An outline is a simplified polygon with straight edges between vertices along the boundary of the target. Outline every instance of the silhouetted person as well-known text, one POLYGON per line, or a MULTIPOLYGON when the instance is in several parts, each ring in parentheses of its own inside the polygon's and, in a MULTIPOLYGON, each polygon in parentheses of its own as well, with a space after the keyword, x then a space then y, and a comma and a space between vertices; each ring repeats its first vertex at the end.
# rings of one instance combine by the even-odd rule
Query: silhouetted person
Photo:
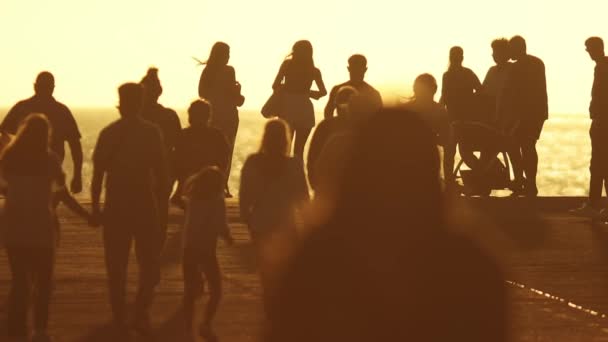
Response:
MULTIPOLYGON (((162 106, 158 101, 163 91, 158 75, 158 69, 154 68, 150 68, 140 82, 143 87, 144 91, 143 105, 141 115, 142 118, 156 125, 160 130, 164 147, 164 151, 167 162, 169 157, 173 153, 178 136, 181 130, 181 124, 178 115, 174 110, 162 106)), ((159 210, 162 232, 163 230, 162 244, 164 244, 168 222, 169 198, 159 203, 159 210)), ((170 180, 170 187, 172 188, 173 182, 176 176, 170 165, 168 165, 168 169, 170 180)))
POLYGON ((343 83, 335 86, 331 90, 327 104, 324 111, 325 118, 333 117, 336 109, 336 96, 339 90, 345 86, 349 86, 355 88, 362 97, 367 97, 369 102, 372 103, 375 109, 369 114, 372 114, 382 107, 382 99, 380 93, 374 88, 366 82, 364 80, 367 69, 367 60, 364 55, 356 54, 351 56, 348 60, 349 81, 343 83))
POLYGON ((351 120, 349 116, 349 104, 351 97, 359 93, 354 87, 348 86, 343 86, 332 96, 335 103, 331 106, 337 109, 338 116, 334 117, 333 115, 326 118, 318 124, 311 139, 308 151, 307 160, 308 179, 312 189, 316 192, 318 181, 316 173, 315 175, 317 161, 327 143, 334 135, 339 133, 352 127, 351 120))
MULTIPOLYGON (((431 74, 421 74, 415 79, 413 88, 414 96, 411 101, 407 102, 404 106, 405 109, 419 114, 422 119, 431 129, 435 135, 437 144, 444 147, 443 169, 445 174, 452 172, 454 160, 445 156, 445 148, 450 142, 450 121, 445 107, 435 101, 435 97, 438 87, 436 80, 431 74)), ((443 176, 448 180, 450 176, 443 176)))
POLYGON ((233 243, 226 218, 226 209, 224 195, 224 174, 218 167, 207 167, 190 177, 186 185, 184 194, 186 206, 184 229, 183 273, 184 279, 184 307, 187 332, 191 334, 194 316, 194 307, 198 291, 201 285, 201 272, 208 285, 209 293, 209 299, 206 305, 204 318, 199 328, 200 335, 213 341, 215 337, 211 325, 217 311, 222 294, 221 273, 216 253, 218 237, 222 237, 229 245, 233 243))
MULTIPOLYGON (((443 74, 442 93, 440 102, 446 106, 450 123, 461 121, 474 121, 478 119, 476 113, 476 100, 475 95, 481 88, 481 84, 478 78, 472 70, 463 66, 464 55, 462 47, 457 46, 450 49, 450 53, 449 58, 450 62, 448 71, 443 74)), ((444 164, 448 169, 444 172, 445 176, 446 185, 451 186, 454 181, 452 172, 454 168, 454 160, 458 143, 451 127, 450 137, 444 147, 444 156, 445 160, 444 164)))
POLYGON ((28 99, 18 102, 7 114, 0 126, 0 130, 12 134, 16 133, 21 122, 29 115, 33 113, 41 113, 49 120, 53 133, 51 137, 50 147, 56 154, 59 158, 62 163, 65 155, 65 143, 67 142, 69 146, 73 163, 73 176, 70 185, 70 190, 74 193, 80 193, 82 190, 82 172, 83 154, 80 140, 81 136, 76 122, 70 110, 63 104, 55 100, 53 94, 55 87, 55 83, 54 76, 49 72, 44 71, 39 74, 34 85, 35 95, 28 99))
POLYGON ((538 165, 538 155, 536 149, 536 144, 540 136, 544 123, 548 118, 548 104, 545 71, 544 63, 537 57, 527 54, 526 43, 522 37, 514 36, 509 43, 511 58, 516 62, 512 64, 509 78, 505 92, 505 102, 509 105, 505 106, 506 115, 511 116, 515 123, 513 130, 514 142, 509 154, 511 158, 515 175, 514 195, 536 196, 538 192, 536 181, 536 177, 538 165))
POLYGON ((591 37, 585 41, 586 49, 590 57, 596 64, 595 68, 591 102, 589 110, 592 121, 590 130, 591 146, 592 150, 591 154, 590 171, 589 202, 582 207, 573 211, 573 213, 593 218, 608 217, 606 210, 601 202, 602 192, 604 187, 608 193, 608 57, 605 56, 603 39, 596 37, 591 37))
POLYGON ((292 52, 282 64, 273 84, 273 91, 281 91, 282 103, 281 113, 280 117, 288 123, 292 133, 292 139, 295 138, 294 145, 294 156, 299 159, 303 160, 303 153, 305 144, 312 129, 315 125, 314 109, 310 98, 317 100, 326 95, 327 93, 320 70, 315 65, 313 58, 313 48, 310 42, 305 40, 297 41, 293 46, 292 52), (314 81, 319 90, 310 90, 314 81))
POLYGON ((445 221, 439 178, 439 160, 434 135, 415 114, 400 110, 384 109, 363 127, 355 143, 352 156, 344 174, 336 209, 327 223, 313 229, 284 268, 269 308, 268 342, 281 341, 352 341, 506 341, 506 290, 503 277, 495 262, 468 239, 448 232, 445 221))
POLYGON ((12 276, 11 289, 8 302, 8 334, 13 337, 28 338, 27 321, 29 309, 30 294, 33 294, 34 322, 34 341, 46 341, 51 339, 46 333, 49 317, 49 306, 53 285, 53 273, 55 252, 59 239, 59 223, 55 210, 55 202, 69 197, 68 206, 87 220, 90 215, 78 206, 74 208, 69 203, 77 203, 65 188, 65 179, 58 156, 50 148, 51 127, 49 122, 42 114, 31 114, 22 121, 17 132, 17 136, 3 152, 0 161, 0 174, 6 188, 6 200, 4 208, 2 233, 12 276))
POLYGON ((216 42, 212 48, 210 54, 200 78, 198 93, 200 97, 209 101, 213 108, 213 114, 211 118, 211 126, 217 128, 225 135, 230 147, 229 158, 226 173, 226 196, 231 197, 228 185, 230 174, 234 148, 239 124, 238 107, 242 106, 245 100, 244 96, 241 93, 241 87, 240 83, 236 81, 235 71, 233 67, 228 65, 230 57, 230 46, 222 42, 216 42))
POLYGON ((144 335, 150 330, 148 312, 153 298, 154 290, 160 279, 160 268, 161 228, 159 204, 168 199, 168 184, 167 167, 161 133, 157 126, 141 118, 143 95, 143 88, 140 84, 126 83, 118 89, 120 99, 119 110, 121 118, 107 126, 100 133, 93 156, 92 202, 94 221, 99 222, 101 217, 100 198, 103 182, 105 177, 105 200, 103 212, 103 236, 111 306, 115 325, 120 331, 124 331, 126 319, 126 291, 127 269, 131 245, 135 242, 135 251, 139 268, 139 282, 135 307, 134 328, 144 335))
POLYGON ((173 200, 179 204, 182 190, 185 180, 207 166, 218 166, 222 172, 226 172, 228 166, 230 147, 223 133, 214 127, 210 127, 209 122, 212 111, 210 104, 204 100, 195 100, 188 109, 189 127, 183 129, 178 136, 172 158, 174 171, 178 181, 178 186, 173 200))
POLYGON ((498 108, 503 105, 505 89, 510 72, 511 63, 509 62, 510 58, 509 41, 503 38, 494 40, 491 44, 492 52, 492 56, 496 64, 489 68, 482 84, 482 92, 486 101, 488 102, 486 107, 488 118, 487 122, 494 125, 500 129, 502 126, 498 117, 498 108))
POLYGON ((270 288, 273 274, 269 270, 276 259, 282 258, 271 258, 271 252, 281 254, 282 250, 286 252, 293 245, 296 238, 296 210, 309 201, 309 195, 301 159, 289 156, 289 129, 286 123, 280 119, 272 119, 266 125, 259 152, 249 156, 243 165, 239 193, 239 203, 241 217, 248 227, 256 246, 264 296, 264 303, 268 302, 267 295, 271 292, 270 288))

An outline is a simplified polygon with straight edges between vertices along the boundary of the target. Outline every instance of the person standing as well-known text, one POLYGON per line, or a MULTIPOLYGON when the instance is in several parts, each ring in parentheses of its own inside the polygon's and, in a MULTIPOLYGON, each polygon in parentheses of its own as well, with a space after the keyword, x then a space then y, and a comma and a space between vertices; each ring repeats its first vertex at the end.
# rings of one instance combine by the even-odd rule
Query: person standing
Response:
POLYGON ((382 108, 382 99, 380 93, 373 87, 364 81, 367 70, 367 60, 365 56, 358 54, 354 54, 348 60, 349 81, 343 83, 338 85, 334 86, 330 92, 328 101, 324 111, 324 115, 326 119, 334 116, 337 106, 336 97, 340 89, 347 86, 355 88, 361 98, 370 103, 371 108, 370 115, 382 108))
POLYGON ((168 184, 167 167, 161 133, 158 127, 141 118, 143 95, 143 87, 135 83, 126 83, 118 88, 120 101, 119 108, 121 118, 104 128, 100 134, 93 155, 93 176, 91 188, 93 213, 93 224, 101 222, 100 196, 103 182, 105 177, 105 202, 103 210, 103 237, 110 298, 114 322, 120 331, 126 331, 126 291, 127 269, 131 245, 135 241, 135 251, 139 268, 139 282, 135 306, 134 329, 142 334, 148 334, 150 330, 148 312, 152 302, 155 287, 160 282, 160 254, 161 242, 160 203, 168 199, 168 184))
POLYGON ((481 83, 475 73, 470 69, 463 66, 464 54, 463 49, 458 46, 450 48, 449 57, 450 64, 448 70, 444 73, 443 78, 441 98, 439 102, 447 107, 450 129, 449 136, 444 147, 444 164, 445 168, 444 173, 446 186, 449 188, 453 185, 454 181, 453 173, 456 150, 458 144, 454 135, 452 124, 458 121, 467 121, 476 120, 476 113, 475 94, 481 90, 481 83))
POLYGON ((70 190, 74 193, 80 193, 82 190, 82 174, 83 154, 80 140, 81 136, 76 122, 73 115, 67 106, 59 102, 52 96, 55 88, 55 80, 54 75, 47 71, 42 71, 37 77, 34 85, 35 95, 27 99, 19 102, 13 107, 9 111, 0 125, 0 131, 15 135, 17 133, 19 126, 28 115, 35 113, 41 113, 49 120, 51 127, 53 133, 51 137, 50 146, 51 150, 58 156, 60 162, 63 162, 65 155, 65 143, 67 142, 71 153, 73 164, 73 176, 70 185, 70 190))
POLYGON ((282 92, 282 104, 281 113, 280 117, 288 123, 292 133, 292 141, 295 137, 293 152, 295 157, 303 161, 304 147, 312 129, 315 125, 314 109, 310 98, 317 100, 326 95, 327 91, 323 81, 321 72, 315 65, 313 57, 313 46, 308 40, 302 40, 296 42, 293 46, 291 54, 287 58, 282 64, 273 84, 273 90, 282 92), (310 90, 314 81, 319 90, 310 90))
POLYGON ((244 96, 241 93, 241 85, 236 79, 234 68, 228 64, 230 57, 230 49, 229 45, 223 42, 218 42, 213 45, 205 67, 201 75, 198 89, 199 97, 209 101, 213 109, 213 114, 211 118, 211 126, 217 128, 225 135, 230 147, 229 159, 226 171, 226 182, 225 191, 227 197, 232 197, 228 184, 239 122, 238 107, 242 106, 245 100, 244 96))
POLYGON ((592 122, 590 130, 591 148, 589 198, 587 202, 582 207, 571 211, 574 214, 593 218, 608 217, 608 213, 601 203, 602 191, 604 187, 608 194, 608 58, 605 54, 603 40, 598 37, 591 37, 585 41, 587 51, 592 60, 596 63, 593 82, 591 102, 589 110, 592 122))
POLYGON ((508 82, 505 91, 505 108, 507 116, 512 116, 515 124, 512 129, 513 141, 509 154, 512 160, 515 176, 515 184, 513 185, 514 195, 523 195, 535 197, 538 193, 536 178, 538 166, 538 156, 536 148, 536 144, 540 136, 544 123, 548 118, 548 100, 545 70, 545 66, 541 59, 527 53, 526 41, 520 36, 514 36, 509 42, 510 58, 515 61, 512 65, 508 82))

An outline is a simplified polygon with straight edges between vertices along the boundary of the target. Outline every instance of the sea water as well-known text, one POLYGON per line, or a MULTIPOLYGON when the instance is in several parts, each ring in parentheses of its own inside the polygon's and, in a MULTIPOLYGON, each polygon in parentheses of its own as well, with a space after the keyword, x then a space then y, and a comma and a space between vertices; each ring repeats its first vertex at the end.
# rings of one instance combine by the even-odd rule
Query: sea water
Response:
MULTIPOLYGON (((589 174, 590 143, 588 133, 590 122, 586 114, 553 114, 545 124, 538 146, 539 160, 539 167, 537 179, 540 195, 547 196, 583 196, 587 194, 589 174)), ((117 119, 119 114, 116 109, 108 108, 93 108, 83 109, 73 108, 72 110, 80 129, 84 154, 83 179, 85 190, 81 196, 88 198, 92 169, 91 159, 97 137, 102 128, 109 123, 117 119)), ((240 111, 240 122, 233 159, 229 185, 233 193, 237 193, 242 165, 249 154, 253 153, 259 148, 260 140, 265 120, 257 111, 240 111)), ((69 180, 71 176, 72 165, 69 152, 63 165, 69 180)), ((179 110, 178 113, 183 126, 187 125, 187 118, 185 110, 179 110)), ((0 118, 4 117, 6 110, 0 110, 0 118)), ((317 123, 322 116, 319 112, 317 119, 317 123)))

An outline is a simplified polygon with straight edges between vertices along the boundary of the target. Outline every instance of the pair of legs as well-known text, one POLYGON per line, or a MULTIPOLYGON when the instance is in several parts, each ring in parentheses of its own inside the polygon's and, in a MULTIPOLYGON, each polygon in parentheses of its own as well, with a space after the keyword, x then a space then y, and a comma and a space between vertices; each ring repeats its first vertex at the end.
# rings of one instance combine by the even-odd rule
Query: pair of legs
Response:
POLYGON ((536 178, 538 166, 538 154, 536 148, 537 139, 526 139, 522 141, 512 143, 508 153, 512 163, 515 180, 515 193, 523 190, 526 194, 537 195, 538 191, 536 183, 536 178))
POLYGON ((601 201, 602 191, 605 187, 608 195, 608 123, 602 122, 598 120, 594 120, 591 125, 590 131, 591 145, 590 177, 589 194, 589 204, 595 209, 601 209, 602 205, 601 201))
POLYGON ((528 121, 522 122, 516 130, 508 152, 512 163, 515 180, 514 191, 517 193, 523 191, 526 195, 536 196, 538 192, 536 181, 538 166, 538 155, 536 145, 542 131, 544 120, 542 121, 528 121))
POLYGON ((139 271, 139 282, 135 305, 135 322, 147 323, 148 319, 148 312, 153 300, 155 287, 160 282, 160 232, 154 225, 146 226, 138 225, 130 226, 124 223, 130 220, 118 220, 118 218, 110 218, 105 223, 103 235, 105 254, 105 260, 108 277, 110 301, 114 320, 118 325, 124 325, 126 321, 126 288, 128 261, 132 243, 135 242, 135 250, 139 271))
POLYGON ((231 169, 234 150, 239 123, 238 119, 234 122, 224 123, 218 123, 213 126, 218 129, 223 133, 227 140, 229 148, 229 156, 226 167, 226 182, 225 186, 226 194, 230 195, 229 185, 228 185, 231 169))
POLYGON ((6 249, 12 277, 11 288, 8 303, 8 333, 12 336, 27 336, 27 320, 29 309, 30 292, 33 292, 34 328, 36 334, 45 334, 47 328, 49 315, 49 305, 52 293, 54 260, 55 251, 53 247, 18 246, 14 245, 7 245, 6 249))
POLYGON ((194 313, 194 306, 198 292, 201 287, 202 275, 207 282, 209 293, 209 298, 205 310, 204 319, 202 323, 204 327, 210 327, 218 308, 222 296, 221 273, 215 250, 202 250, 191 248, 185 248, 183 256, 184 297, 183 299, 184 311, 186 322, 186 326, 191 329, 193 323, 194 313))
POLYGON ((295 157, 303 161, 304 155, 304 148, 306 144, 308 138, 312 130, 312 127, 291 127, 291 135, 293 147, 293 153, 295 157))

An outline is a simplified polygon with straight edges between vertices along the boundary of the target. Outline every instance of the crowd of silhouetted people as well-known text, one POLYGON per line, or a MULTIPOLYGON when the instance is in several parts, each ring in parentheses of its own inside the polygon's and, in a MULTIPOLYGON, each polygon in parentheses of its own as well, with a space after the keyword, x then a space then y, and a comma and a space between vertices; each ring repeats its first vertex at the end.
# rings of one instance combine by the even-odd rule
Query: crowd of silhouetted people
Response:
MULTIPOLYGON (((440 100, 434 100, 439 86, 432 74, 422 74, 414 80, 414 96, 399 106, 384 109, 380 93, 365 81, 368 60, 358 53, 348 59, 349 80, 331 88, 323 119, 312 135, 305 168, 304 147, 316 123, 312 101, 327 95, 321 72, 315 65, 310 41, 298 41, 280 67, 262 114, 268 118, 258 151, 249 156, 242 167, 238 197, 241 218, 249 229, 262 285, 266 341, 507 341, 507 300, 503 273, 496 263, 470 240, 451 232, 445 216, 446 194, 487 195, 494 187, 499 153, 508 155, 514 178, 503 185, 516 196, 537 197, 537 142, 548 114, 545 68, 542 60, 527 53, 525 40, 518 36, 491 42, 495 63, 482 81, 465 65, 463 48, 450 48, 448 69, 443 76, 440 100), (456 151, 471 170, 464 186, 457 182, 456 151)), ((12 279, 8 303, 7 333, 13 338, 27 338, 30 297, 33 308, 33 341, 46 341, 55 257, 60 238, 60 225, 55 208, 62 202, 92 226, 103 226, 103 242, 113 326, 120 337, 133 330, 144 336, 153 336, 149 313, 161 277, 160 260, 166 238, 170 203, 183 209, 184 330, 193 334, 196 300, 208 289, 204 317, 197 330, 206 340, 216 340, 212 323, 222 297, 221 271, 216 252, 218 239, 233 243, 227 219, 225 198, 231 197, 228 181, 239 123, 238 108, 246 101, 229 61, 230 47, 220 41, 213 46, 200 78, 199 97, 188 109, 188 127, 182 128, 176 112, 158 103, 163 90, 157 69, 149 69, 140 82, 125 83, 118 88, 120 118, 101 130, 93 153, 92 210, 87 212, 71 194, 82 192, 82 150, 78 126, 69 108, 53 98, 54 76, 46 71, 37 76, 32 97, 16 104, 2 121, 0 170, 6 202, 2 216, 2 239, 7 252, 12 279), (127 268, 132 244, 137 258, 139 279, 132 318, 127 307, 127 268), (69 146, 75 169, 68 186, 62 167, 65 142, 69 146)), ((601 203, 602 186, 608 188, 608 61, 601 38, 587 39, 586 48, 596 65, 590 110, 592 151, 589 203, 573 212, 597 219, 608 215, 601 203)))

